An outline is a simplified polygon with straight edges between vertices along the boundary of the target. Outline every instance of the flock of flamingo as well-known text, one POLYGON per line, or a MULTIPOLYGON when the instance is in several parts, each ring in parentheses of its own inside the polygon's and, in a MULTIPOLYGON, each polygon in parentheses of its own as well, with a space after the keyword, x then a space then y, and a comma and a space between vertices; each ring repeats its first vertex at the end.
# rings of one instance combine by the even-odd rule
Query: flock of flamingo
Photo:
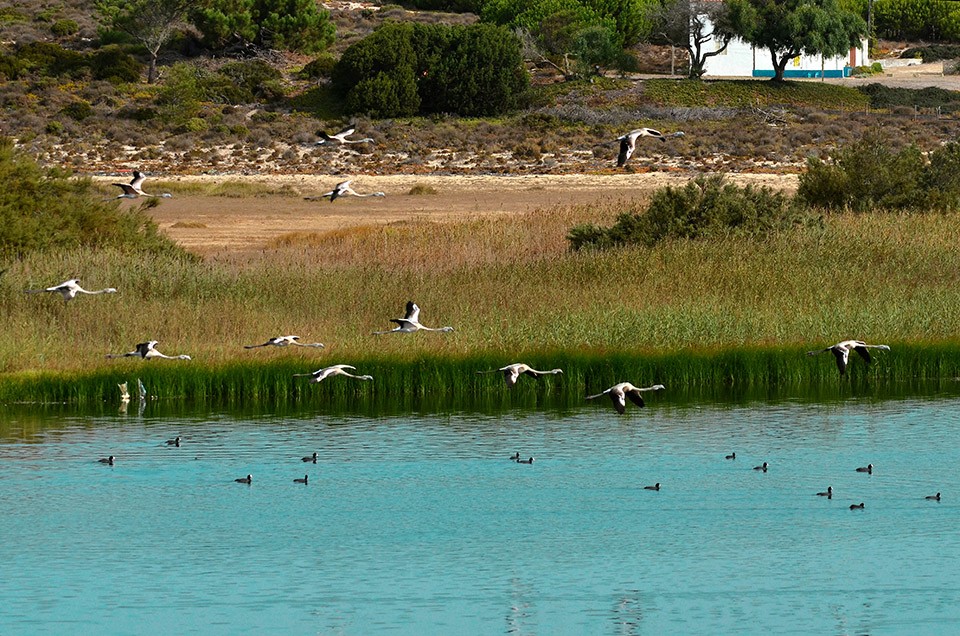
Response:
MULTIPOLYGON (((617 413, 624 414, 628 400, 639 408, 646 405, 642 394, 666 389, 661 383, 640 388, 629 382, 620 382, 599 393, 585 396, 588 401, 607 395, 617 413)), ((832 352, 841 377, 846 374, 851 350, 855 352, 867 363, 871 362, 870 349, 890 350, 888 345, 866 343, 860 340, 846 340, 825 348, 809 351, 807 355, 832 352)), ((679 131, 666 135, 652 128, 638 128, 618 137, 619 148, 617 168, 625 166, 635 151, 640 137, 650 137, 665 143, 668 137, 682 137, 685 133, 679 131)), ((397 325, 392 329, 372 332, 377 335, 423 331, 452 332, 454 327, 428 327, 419 322, 420 307, 409 300, 403 317, 389 320, 397 325)), ((499 368, 476 372, 481 374, 501 373, 508 388, 514 387, 522 375, 535 378, 563 373, 563 369, 537 370, 524 363, 513 363, 499 368)), ((81 294, 92 295, 117 293, 113 287, 92 291, 81 288, 79 279, 71 279, 50 288, 26 290, 31 294, 45 292, 60 294, 66 302, 81 294)), ((363 381, 373 381, 373 376, 353 374, 355 367, 345 364, 333 364, 310 373, 294 374, 294 377, 310 377, 309 382, 318 383, 335 375, 363 381)), ((188 354, 166 355, 156 349, 157 340, 139 343, 129 352, 107 354, 106 358, 138 357, 144 360, 161 359, 191 360, 188 354)), ((116 198, 160 197, 171 198, 171 193, 153 194, 145 192, 142 187, 146 177, 142 172, 134 170, 130 183, 113 183, 123 191, 116 198)), ((346 180, 336 184, 332 190, 306 200, 328 199, 332 202, 344 196, 367 197, 384 197, 384 192, 357 193, 351 186, 352 180, 346 180)), ((356 131, 353 125, 333 134, 320 130, 317 145, 336 144, 374 143, 373 138, 349 139, 356 131)), ((271 338, 261 344, 245 345, 246 349, 293 346, 323 348, 323 342, 303 343, 297 335, 286 335, 271 338)), ((518 452, 509 458, 517 463, 534 464, 534 457, 523 459, 518 452)), ((130 400, 127 383, 119 385, 123 403, 130 400)), ((141 404, 146 397, 146 390, 142 382, 138 381, 141 404)), ((99 459, 98 462, 114 466, 115 456, 99 459)), ((834 489, 828 486, 827 490, 816 495, 832 498, 834 489)), ((764 462, 752 469, 766 473, 769 463, 764 462)), ((252 475, 234 480, 239 483, 252 484, 252 475)), ((308 474, 293 480, 297 483, 308 484, 308 474)), ((165 444, 180 447, 181 438, 177 437, 165 444)), ((317 452, 301 461, 317 463, 317 452)), ((872 474, 873 464, 855 470, 872 474)), ((643 487, 647 490, 659 491, 661 483, 643 487)), ((850 505, 851 510, 864 508, 864 503, 850 505)), ((940 492, 925 499, 940 501, 940 492)), ((736 452, 724 456, 729 460, 736 459, 736 452)))

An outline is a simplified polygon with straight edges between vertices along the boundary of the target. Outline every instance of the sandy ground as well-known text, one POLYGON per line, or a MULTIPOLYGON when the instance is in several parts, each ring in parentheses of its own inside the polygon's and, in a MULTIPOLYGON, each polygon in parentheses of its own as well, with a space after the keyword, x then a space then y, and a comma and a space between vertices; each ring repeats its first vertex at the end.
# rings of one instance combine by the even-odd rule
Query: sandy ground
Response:
MULTIPOLYGON (((359 193, 384 191, 385 197, 345 197, 333 201, 304 199, 327 192, 344 177, 335 175, 239 177, 230 178, 289 186, 301 196, 272 196, 233 198, 220 196, 178 196, 173 186, 173 199, 163 199, 151 212, 163 231, 188 249, 200 254, 261 249, 273 239, 294 232, 327 232, 350 227, 416 221, 442 222, 480 216, 508 215, 544 208, 648 197, 653 190, 664 185, 683 185, 690 177, 665 173, 638 174, 492 176, 438 176, 420 175, 364 176, 354 179, 352 185, 359 193), (437 194, 408 194, 414 185, 430 186, 437 194)), ((797 175, 743 174, 727 176, 733 181, 789 189, 796 188, 797 175)), ((215 177, 186 176, 174 179, 172 183, 211 180, 215 177)))

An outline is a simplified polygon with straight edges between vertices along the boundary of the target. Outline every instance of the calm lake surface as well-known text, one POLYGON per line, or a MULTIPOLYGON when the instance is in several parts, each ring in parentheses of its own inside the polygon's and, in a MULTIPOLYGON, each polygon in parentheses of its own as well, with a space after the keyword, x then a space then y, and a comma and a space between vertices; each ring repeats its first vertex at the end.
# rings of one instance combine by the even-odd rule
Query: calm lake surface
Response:
POLYGON ((143 412, 89 416, 0 410, 0 633, 569 634, 793 633, 798 634, 935 634, 960 632, 960 398, 942 394, 890 400, 856 396, 829 402, 673 403, 667 395, 650 396, 647 408, 616 416, 607 400, 580 407, 392 415, 309 412, 249 415, 203 411, 167 415, 159 402, 147 403, 143 412), (531 466, 507 460, 513 452, 537 458, 531 466), (814 495, 832 485, 833 499, 814 495), (854 469, 872 462, 872 476, 854 469), (318 464, 300 462, 316 450, 318 464), (180 448, 163 443, 180 434, 180 448), (113 467, 96 460, 114 454, 113 467), (233 482, 251 473, 252 485, 233 482), (766 460, 768 473, 751 469, 766 460), (308 486, 292 482, 307 473, 308 486), (940 491, 942 502, 924 499, 940 491), (659 481, 661 491, 643 490, 659 481))

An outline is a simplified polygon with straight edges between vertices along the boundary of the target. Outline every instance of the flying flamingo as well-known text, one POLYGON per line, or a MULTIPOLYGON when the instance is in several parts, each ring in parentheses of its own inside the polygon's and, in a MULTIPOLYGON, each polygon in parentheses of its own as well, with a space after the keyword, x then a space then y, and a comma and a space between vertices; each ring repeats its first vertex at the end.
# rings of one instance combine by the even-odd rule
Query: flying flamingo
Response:
MULTIPOLYGON (((159 341, 153 340, 148 342, 138 343, 133 351, 120 354, 107 354, 106 358, 131 357, 140 357, 147 360, 156 358, 171 359, 191 360, 190 356, 186 354, 182 354, 174 356, 165 355, 155 348, 159 341)), ((141 383, 141 400, 146 396, 141 383)))
POLYGON ((661 390, 665 388, 664 385, 658 384, 643 388, 637 387, 628 382, 625 382, 617 384, 598 394, 587 396, 586 399, 593 399, 607 394, 611 399, 614 407, 619 414, 624 414, 626 409, 626 399, 629 398, 637 407, 644 407, 644 401, 641 392, 661 390))
POLYGON ((389 320, 399 325, 391 330, 374 332, 374 335, 393 333, 412 333, 418 331, 430 331, 449 332, 453 331, 453 327, 447 326, 436 328, 426 327, 419 322, 419 316, 420 308, 412 301, 408 301, 406 305, 405 317, 396 319, 389 320))
MULTIPOLYGON (((617 163, 618 167, 624 166, 635 151, 638 138, 644 136, 655 137, 664 143, 667 137, 659 131, 651 128, 639 128, 631 131, 617 138, 620 143, 620 148, 617 163)), ((668 135, 672 137, 681 137, 685 134, 681 130, 668 135)))
POLYGON ((507 386, 511 388, 515 385, 520 375, 523 374, 536 378, 550 374, 561 374, 564 372, 560 369, 554 369, 547 371, 538 371, 523 363, 515 363, 497 369, 486 371, 478 371, 477 374, 483 374, 501 372, 503 373, 507 386))
POLYGON ((133 179, 128 183, 114 183, 111 185, 121 188, 123 192, 115 198, 122 198, 135 199, 141 196, 145 197, 164 198, 172 198, 171 193, 153 194, 147 193, 142 190, 142 185, 147 177, 144 174, 134 169, 133 174, 133 179))
POLYGON ((317 145, 323 145, 327 143, 336 142, 342 144, 365 143, 371 143, 375 141, 371 138, 355 139, 348 139, 346 138, 355 133, 355 126, 350 126, 332 135, 322 130, 318 132, 321 140, 317 142, 317 145))
POLYGON ((338 198, 345 196, 368 197, 384 197, 386 193, 382 192, 358 193, 350 187, 352 180, 346 180, 337 184, 334 189, 319 196, 305 197, 305 200, 313 201, 323 198, 328 198, 332 202, 338 198))
POLYGON ((340 375, 361 380, 373 380, 373 377, 369 375, 357 375, 349 373, 346 369, 355 370, 355 367, 343 364, 338 364, 323 368, 312 373, 306 374, 294 374, 294 377, 311 377, 309 382, 314 383, 318 383, 329 377, 336 375, 340 375))
POLYGON ((879 345, 871 345, 859 340, 847 340, 823 349, 808 352, 807 355, 815 355, 830 351, 835 357, 837 366, 841 376, 845 374, 851 349, 856 351, 864 360, 868 365, 871 361, 870 348, 873 348, 890 351, 890 346, 881 344, 879 345))
POLYGON ((93 291, 89 291, 82 288, 79 284, 79 279, 71 279, 51 287, 40 289, 26 290, 26 293, 30 294, 47 292, 58 293, 63 297, 64 301, 70 301, 79 294, 96 295, 110 293, 116 293, 117 289, 111 287, 93 291))
POLYGON ((286 336, 280 336, 272 338, 262 344, 252 345, 245 345, 244 348, 248 349, 271 346, 283 347, 288 346, 297 346, 308 347, 323 348, 324 344, 319 342, 311 343, 303 343, 299 342, 299 336, 293 335, 288 335, 286 336))

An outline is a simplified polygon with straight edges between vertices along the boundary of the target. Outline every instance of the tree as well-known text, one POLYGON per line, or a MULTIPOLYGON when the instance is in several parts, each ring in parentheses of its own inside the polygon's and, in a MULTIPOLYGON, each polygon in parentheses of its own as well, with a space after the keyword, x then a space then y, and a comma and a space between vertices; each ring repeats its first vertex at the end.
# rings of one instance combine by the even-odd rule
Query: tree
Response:
POLYGON ((735 34, 752 45, 767 49, 770 53, 775 73, 773 81, 782 81, 787 62, 801 54, 831 56, 843 55, 850 47, 859 45, 860 38, 867 34, 867 25, 860 16, 842 10, 838 0, 727 0, 730 27, 735 34))
POLYGON ((722 2, 709 2, 702 0, 666 0, 661 4, 654 5, 649 16, 653 23, 653 34, 670 44, 686 49, 689 55, 690 63, 688 75, 692 80, 702 78, 708 58, 722 54, 725 51, 734 35, 728 22, 727 4, 722 2), (715 47, 704 51, 704 45, 713 42, 715 47))
POLYGON ((98 0, 97 7, 101 21, 107 26, 127 34, 143 46, 149 55, 149 62, 147 78, 148 83, 154 83, 157 78, 157 58, 159 50, 171 40, 178 30, 184 26, 184 19, 192 4, 189 0, 98 0))

